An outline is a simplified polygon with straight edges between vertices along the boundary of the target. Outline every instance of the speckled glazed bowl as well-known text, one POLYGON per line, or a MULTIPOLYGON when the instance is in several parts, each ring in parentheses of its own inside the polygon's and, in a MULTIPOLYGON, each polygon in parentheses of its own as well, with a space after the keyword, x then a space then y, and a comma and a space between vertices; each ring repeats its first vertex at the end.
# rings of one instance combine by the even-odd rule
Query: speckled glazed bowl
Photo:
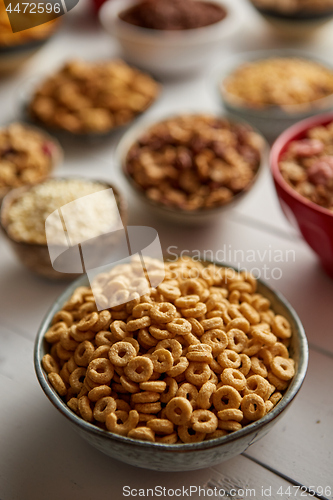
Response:
POLYGON ((285 316, 292 325, 293 335, 291 340, 290 353, 295 361, 295 375, 282 399, 271 412, 261 419, 237 431, 223 437, 194 444, 176 444, 170 445, 158 443, 149 443, 113 434, 83 420, 71 411, 49 383, 41 364, 42 356, 47 353, 47 347, 44 335, 51 323, 53 316, 71 296, 76 287, 87 285, 88 281, 85 275, 69 286, 54 304, 46 316, 38 332, 35 344, 34 359, 36 373, 40 384, 45 394, 61 414, 66 417, 73 429, 94 447, 113 458, 134 466, 153 470, 166 471, 185 471, 205 468, 218 464, 244 452, 249 446, 266 435, 278 420, 283 416, 301 387, 306 373, 308 358, 308 345, 303 327, 295 312, 285 299, 262 282, 258 282, 258 291, 270 300, 273 308, 276 312, 285 316))

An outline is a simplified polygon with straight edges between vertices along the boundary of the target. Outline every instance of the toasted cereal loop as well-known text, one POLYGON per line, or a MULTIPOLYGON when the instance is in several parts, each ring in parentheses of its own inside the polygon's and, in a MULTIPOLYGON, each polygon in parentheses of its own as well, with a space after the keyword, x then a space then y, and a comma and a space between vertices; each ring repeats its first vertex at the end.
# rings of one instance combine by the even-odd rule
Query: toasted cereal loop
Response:
MULTIPOLYGON (((126 268, 118 265, 99 279, 113 289, 126 290, 129 302, 97 312, 90 287, 80 287, 57 314, 45 335, 50 347, 49 352, 43 357, 42 366, 51 384, 74 413, 89 422, 124 436, 169 444, 199 442, 205 439, 214 439, 236 431, 271 411, 281 398, 295 373, 294 362, 288 354, 289 323, 274 314, 269 302, 256 290, 256 281, 246 274, 210 265, 206 268, 200 263, 187 259, 165 264, 166 278, 157 289, 152 288, 141 297, 131 287, 131 279, 127 279, 126 268), (195 317, 184 317, 191 310, 196 310, 195 317), (257 315, 261 307, 260 322, 257 315)), ((156 269, 161 270, 161 263, 157 260, 156 269)))

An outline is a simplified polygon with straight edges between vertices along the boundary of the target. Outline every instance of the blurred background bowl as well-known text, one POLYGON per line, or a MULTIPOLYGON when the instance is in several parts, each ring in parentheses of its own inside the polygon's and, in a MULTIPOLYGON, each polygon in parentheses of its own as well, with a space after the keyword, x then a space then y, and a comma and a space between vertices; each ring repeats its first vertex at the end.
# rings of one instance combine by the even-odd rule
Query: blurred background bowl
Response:
MULTIPOLYGON (((53 268, 50 258, 49 250, 47 244, 30 243, 13 238, 8 231, 8 225, 9 221, 8 214, 11 205, 24 193, 30 190, 34 186, 27 186, 12 190, 4 198, 1 206, 0 217, 0 227, 2 231, 17 257, 20 262, 28 269, 36 274, 49 279, 66 281, 76 279, 81 274, 75 273, 63 273, 58 271, 53 268)), ((96 182, 104 185, 108 188, 112 188, 115 196, 120 215, 124 225, 126 225, 127 217, 127 205, 123 197, 115 187, 107 182, 88 178, 70 177, 55 177, 54 179, 60 180, 77 179, 88 182, 96 182)), ((115 231, 107 241, 112 245, 116 245, 119 237, 119 231, 115 231)), ((58 254, 61 255, 72 247, 64 247, 58 246, 58 254)), ((96 245, 92 239, 94 246, 96 249, 96 245)), ((96 256, 97 261, 99 256, 96 256)))
POLYGON ((125 59, 131 63, 158 76, 170 76, 203 70, 221 46, 221 42, 235 33, 241 22, 239 11, 235 9, 232 0, 214 0, 214 3, 226 8, 227 14, 223 20, 208 26, 195 29, 173 31, 148 29, 132 25, 120 19, 119 14, 137 2, 133 0, 108 0, 101 8, 99 12, 100 21, 104 28, 111 36, 115 36, 122 50, 125 59))
MULTIPOLYGON (((174 117, 169 115, 162 117, 158 120, 143 120, 128 130, 124 135, 119 143, 116 152, 116 161, 121 167, 122 172, 133 194, 141 204, 145 206, 153 215, 163 220, 181 225, 192 226, 197 226, 214 222, 225 212, 241 201, 252 188, 256 182, 263 170, 266 162, 268 162, 268 146, 263 139, 263 149, 259 166, 257 171, 252 181, 248 184, 246 188, 237 194, 226 204, 212 208, 195 210, 184 210, 167 206, 156 202, 147 197, 143 189, 141 189, 128 172, 126 165, 126 160, 128 152, 132 145, 154 125, 166 119, 174 117)), ((241 123, 245 123, 244 120, 237 120, 241 123)), ((194 114, 192 113, 183 113, 186 114, 194 114)), ((223 116, 218 117, 223 119, 223 116)))
POLYGON ((224 80, 241 66, 248 63, 279 57, 295 58, 308 60, 322 65, 333 71, 333 66, 328 62, 310 54, 301 51, 289 50, 268 50, 266 51, 258 51, 240 54, 234 56, 221 67, 217 69, 212 77, 216 87, 219 99, 228 116, 236 120, 243 120, 248 122, 261 132, 267 140, 271 143, 285 130, 301 120, 324 112, 333 110, 333 94, 326 97, 307 104, 287 106, 283 108, 276 106, 272 106, 258 109, 248 106, 243 106, 235 101, 235 97, 227 92, 223 85, 224 80))
POLYGON ((282 155, 292 141, 301 139, 305 137, 307 130, 316 126, 327 125, 333 121, 333 111, 332 113, 317 116, 300 122, 285 131, 276 141, 271 149, 270 164, 275 186, 281 207, 289 221, 299 229, 303 237, 308 244, 318 256, 325 271, 333 278, 333 212, 330 211, 310 201, 296 192, 285 180, 280 171, 279 162, 282 155))
POLYGON ((54 315, 70 297, 78 286, 89 286, 87 277, 83 276, 70 286, 59 298, 52 307, 43 321, 36 338, 34 354, 35 371, 40 384, 45 394, 58 411, 67 418, 73 429, 84 439, 93 446, 110 457, 134 466, 153 470, 178 472, 206 468, 218 464, 244 452, 250 445, 264 437, 286 412, 301 387, 305 377, 308 361, 308 348, 306 336, 302 325, 296 313, 282 295, 274 291, 261 281, 258 282, 258 291, 270 300, 274 311, 285 316, 291 324, 293 333, 289 349, 291 357, 295 360, 295 375, 279 403, 267 414, 261 419, 223 437, 194 444, 178 444, 170 445, 159 443, 149 443, 113 434, 85 421, 72 412, 50 384, 40 361, 49 349, 43 337, 51 324, 54 315))

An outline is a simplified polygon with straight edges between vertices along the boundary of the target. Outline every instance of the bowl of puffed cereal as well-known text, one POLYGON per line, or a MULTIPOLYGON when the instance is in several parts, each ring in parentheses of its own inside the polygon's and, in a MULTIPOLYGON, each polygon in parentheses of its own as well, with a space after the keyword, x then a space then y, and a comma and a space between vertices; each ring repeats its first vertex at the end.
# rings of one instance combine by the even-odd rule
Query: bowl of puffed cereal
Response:
POLYGON ((157 99, 161 90, 160 84, 148 74, 128 65, 123 60, 96 61, 70 60, 50 75, 41 79, 23 100, 24 111, 28 119, 60 137, 74 137, 86 140, 92 140, 98 138, 107 138, 115 132, 128 125, 140 115, 144 113, 157 99))
POLYGON ((120 234, 127 217, 127 204, 115 186, 103 181, 80 177, 52 177, 34 185, 16 188, 10 191, 3 199, 0 215, 0 229, 19 260, 27 269, 45 278, 60 280, 72 280, 81 275, 86 266, 85 257, 92 267, 101 263, 116 249, 120 234))
POLYGON ((218 89, 218 97, 226 110, 232 117, 245 120, 252 124, 272 143, 285 129, 305 118, 333 109, 333 68, 331 64, 312 55, 301 51, 289 50, 270 50, 268 51, 256 51, 235 56, 215 72, 218 89))
POLYGON ((270 163, 276 189, 282 209, 287 217, 300 231, 304 239, 319 257, 323 267, 329 275, 333 278, 333 112, 302 121, 284 132, 276 141, 272 147, 270 163))
POLYGON ((42 323, 35 342, 34 360, 37 377, 45 395, 81 437, 106 455, 134 466, 161 471, 185 471, 209 467, 238 455, 266 434, 283 415, 300 389, 306 373, 308 358, 308 349, 305 333, 297 314, 282 296, 245 271, 239 272, 230 267, 184 258, 169 263, 142 256, 149 278, 159 276, 158 286, 154 289, 142 274, 142 260, 134 258, 90 279, 82 277, 70 286, 53 305, 42 323), (101 293, 108 308, 99 305, 101 293))
POLYGON ((222 212, 238 203, 254 185, 267 158, 267 145, 262 136, 246 123, 231 121, 221 115, 198 114, 181 114, 169 117, 159 121, 139 123, 125 134, 120 142, 116 153, 117 161, 121 166, 124 175, 135 196, 157 216, 173 222, 189 225, 194 225, 213 221, 220 216, 222 212))

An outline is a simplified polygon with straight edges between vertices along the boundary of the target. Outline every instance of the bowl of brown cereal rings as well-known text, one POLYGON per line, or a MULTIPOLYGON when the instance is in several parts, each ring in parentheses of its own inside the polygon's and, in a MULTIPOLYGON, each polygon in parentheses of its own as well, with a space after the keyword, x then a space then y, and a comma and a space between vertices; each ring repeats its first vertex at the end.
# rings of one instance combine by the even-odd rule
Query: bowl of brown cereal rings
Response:
POLYGON ((90 284, 85 276, 73 283, 56 301, 42 323, 35 342, 34 360, 37 377, 46 396, 79 434, 94 447, 113 458, 138 467, 163 471, 184 471, 209 467, 238 455, 266 434, 285 413, 300 389, 306 373, 308 358, 308 348, 304 329, 296 313, 283 297, 245 271, 239 272, 230 267, 183 258, 172 262, 152 261, 155 275, 164 270, 159 286, 136 292, 134 275, 139 272, 139 260, 113 267, 102 275, 97 275, 90 284), (105 309, 97 309, 96 295, 91 294, 96 282, 110 292, 106 305, 117 304, 105 309))
POLYGON ((330 62, 309 53, 297 50, 286 50, 273 50, 257 51, 236 55, 217 69, 212 79, 216 82, 218 98, 229 115, 235 119, 243 119, 258 129, 266 138, 269 142, 273 142, 285 129, 301 120, 333 109, 333 68, 330 62))
POLYGON ((267 157, 267 146, 263 137, 244 121, 231 121, 222 116, 200 113, 175 115, 158 121, 143 121, 130 129, 123 137, 118 146, 115 159, 121 166, 123 174, 137 199, 158 217, 180 224, 195 225, 214 221, 223 212, 237 203, 251 190, 259 176, 267 157))

